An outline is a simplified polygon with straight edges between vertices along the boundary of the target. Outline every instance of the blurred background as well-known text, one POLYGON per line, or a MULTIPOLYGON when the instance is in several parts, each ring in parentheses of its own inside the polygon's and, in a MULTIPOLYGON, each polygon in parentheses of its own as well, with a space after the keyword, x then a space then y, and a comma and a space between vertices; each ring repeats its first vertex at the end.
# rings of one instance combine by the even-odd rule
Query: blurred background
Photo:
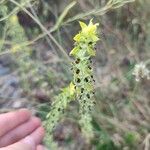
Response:
POLYGON ((54 139, 58 144, 60 149, 67 150, 150 150, 150 81, 145 78, 137 82, 133 73, 135 65, 141 62, 145 63, 147 68, 149 68, 150 50, 150 0, 78 0, 74 1, 70 0, 1 0, 0 3, 0 113, 7 112, 24 107, 29 109, 43 120, 44 120, 50 108, 55 96, 59 93, 61 88, 65 87, 72 80, 72 74, 70 68, 70 63, 71 59, 68 54, 74 45, 73 37, 80 29, 78 22, 80 20, 87 23, 92 18, 95 23, 99 23, 98 33, 100 40, 96 47, 96 58, 93 58, 94 75, 96 82, 95 87, 97 106, 96 104, 92 123, 94 128, 95 138, 89 143, 86 142, 81 133, 76 120, 78 114, 75 104, 71 103, 67 110, 66 116, 59 123, 54 132, 54 139))

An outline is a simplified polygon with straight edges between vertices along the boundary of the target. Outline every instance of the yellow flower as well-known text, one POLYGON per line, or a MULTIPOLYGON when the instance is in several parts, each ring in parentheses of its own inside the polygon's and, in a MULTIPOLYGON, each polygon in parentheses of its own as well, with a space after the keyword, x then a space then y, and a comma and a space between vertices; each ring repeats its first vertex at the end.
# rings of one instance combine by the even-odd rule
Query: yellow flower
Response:
POLYGON ((17 15, 14 15, 10 17, 10 20, 12 24, 14 24, 18 23, 18 19, 17 15))
POLYGON ((87 26, 85 23, 84 23, 80 21, 79 22, 80 25, 82 30, 81 32, 85 34, 89 33, 90 34, 96 34, 97 27, 99 24, 98 23, 94 24, 93 25, 92 18, 87 26))
POLYGON ((20 45, 14 45, 11 49, 12 53, 13 53, 17 52, 20 48, 20 45))
POLYGON ((63 94, 68 95, 70 97, 72 97, 74 95, 75 91, 75 85, 71 82, 68 87, 64 88, 61 90, 63 94))
POLYGON ((91 39, 91 41, 95 42, 99 40, 99 38, 98 38, 96 33, 97 31, 97 27, 99 24, 98 23, 94 24, 93 25, 92 18, 87 26, 85 23, 84 23, 80 21, 79 22, 79 23, 81 27, 81 32, 74 37, 74 40, 78 42, 88 40, 86 39, 91 39))

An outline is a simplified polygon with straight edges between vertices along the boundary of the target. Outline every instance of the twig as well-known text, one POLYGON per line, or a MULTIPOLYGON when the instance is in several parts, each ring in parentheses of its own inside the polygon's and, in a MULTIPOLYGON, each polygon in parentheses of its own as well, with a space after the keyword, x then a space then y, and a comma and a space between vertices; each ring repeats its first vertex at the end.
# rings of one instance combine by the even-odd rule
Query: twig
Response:
MULTIPOLYGON (((2 18, 0 18, 0 22, 5 20, 9 18, 11 16, 17 13, 17 11, 18 13, 20 9, 21 8, 17 7, 15 8, 8 14, 4 17, 2 18)), ((21 4, 22 6, 22 7, 26 5, 28 2, 32 1, 33 0, 29 0, 21 4)), ((0 2, 0 4, 1 4, 1 3, 0 2)))
POLYGON ((103 15, 109 11, 113 9, 119 8, 120 7, 126 4, 127 3, 133 2, 136 0, 109 0, 104 7, 98 9, 94 9, 90 11, 85 13, 81 13, 69 19, 65 22, 62 24, 65 25, 76 20, 85 18, 86 17, 91 15, 95 15, 96 17, 96 15, 100 16, 103 15))
POLYGON ((145 147, 144 150, 149 150, 150 148, 150 134, 148 134, 144 140, 143 143, 145 147))
POLYGON ((71 8, 75 6, 76 2, 74 1, 70 3, 64 10, 58 19, 56 23, 52 29, 50 30, 55 31, 61 26, 61 25, 63 21, 63 20, 66 16, 71 8))
POLYGON ((49 32, 41 23, 41 22, 32 15, 27 9, 23 7, 17 2, 13 0, 8 0, 11 2, 21 8, 22 8, 22 10, 28 14, 39 26, 49 37, 55 44, 60 50, 68 61, 70 61, 70 59, 66 52, 63 48, 56 40, 49 32))

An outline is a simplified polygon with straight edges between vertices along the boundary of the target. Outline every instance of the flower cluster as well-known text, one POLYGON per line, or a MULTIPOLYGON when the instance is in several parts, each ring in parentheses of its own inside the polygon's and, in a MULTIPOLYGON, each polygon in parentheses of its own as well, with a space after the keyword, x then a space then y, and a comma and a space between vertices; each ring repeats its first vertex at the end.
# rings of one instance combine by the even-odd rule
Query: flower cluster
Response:
POLYGON ((135 76, 135 79, 138 83, 141 79, 146 78, 149 80, 150 78, 150 72, 148 68, 146 67, 145 63, 141 62, 140 63, 135 65, 134 69, 132 74, 135 76))
POLYGON ((74 37, 75 42, 75 46, 71 52, 69 54, 75 58, 75 60, 72 64, 73 76, 73 82, 75 86, 76 91, 75 94, 77 99, 79 103, 80 109, 79 111, 80 115, 80 120, 79 122, 82 128, 83 133, 86 133, 87 136, 90 137, 92 136, 91 113, 94 103, 95 105, 94 94, 94 84, 93 82, 95 81, 93 77, 92 61, 90 57, 95 56, 95 46, 96 42, 100 39, 97 36, 97 28, 98 24, 93 24, 91 20, 87 26, 84 22, 79 22, 81 27, 81 31, 74 37))
POLYGON ((55 100, 52 104, 51 109, 47 116, 47 120, 45 122, 45 126, 47 135, 46 140, 47 145, 51 142, 52 144, 52 132, 57 123, 61 118, 70 101, 75 100, 73 99, 78 100, 79 104, 79 109, 80 118, 79 122, 82 130, 85 136, 89 138, 93 136, 93 130, 91 122, 92 119, 91 114, 92 109, 94 104, 95 104, 94 95, 94 81, 93 75, 92 62, 91 57, 96 55, 95 54, 95 46, 96 42, 100 39, 97 36, 97 28, 98 24, 92 24, 92 19, 88 25, 82 22, 79 22, 81 27, 81 31, 74 37, 75 42, 75 46, 73 50, 69 54, 75 58, 76 59, 72 62, 73 80, 71 83, 68 87, 63 89, 61 93, 57 96, 56 95, 55 100))

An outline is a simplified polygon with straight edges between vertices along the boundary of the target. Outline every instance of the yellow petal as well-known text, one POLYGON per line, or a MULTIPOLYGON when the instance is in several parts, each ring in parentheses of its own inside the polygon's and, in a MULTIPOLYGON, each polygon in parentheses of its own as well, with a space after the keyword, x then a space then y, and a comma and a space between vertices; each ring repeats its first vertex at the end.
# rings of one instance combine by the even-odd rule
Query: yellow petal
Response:
POLYGON ((80 37, 81 37, 80 33, 76 35, 73 39, 76 41, 80 41, 80 37))
POLYGON ((76 55, 79 50, 76 46, 75 48, 72 49, 70 53, 70 55, 76 55))
POLYGON ((81 27, 82 30, 88 26, 83 22, 79 21, 79 23, 81 27))
POLYGON ((89 23, 88 26, 92 26, 93 24, 92 20, 93 22, 93 18, 92 18, 89 23))

